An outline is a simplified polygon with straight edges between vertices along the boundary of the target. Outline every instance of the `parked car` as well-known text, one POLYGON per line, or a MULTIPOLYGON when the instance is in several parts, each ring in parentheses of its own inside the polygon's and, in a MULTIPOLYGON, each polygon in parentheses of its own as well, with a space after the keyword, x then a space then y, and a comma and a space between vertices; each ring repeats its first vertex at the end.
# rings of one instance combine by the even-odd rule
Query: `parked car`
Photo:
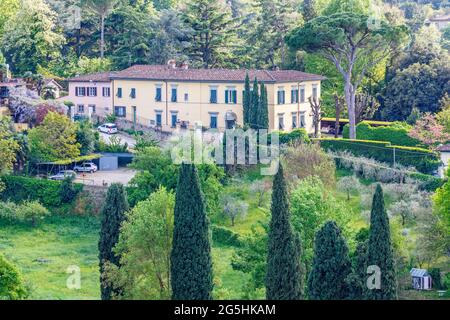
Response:
POLYGON ((80 165, 75 166, 73 170, 77 172, 88 172, 93 173, 97 171, 98 169, 98 168, 94 163, 90 162, 87 162, 80 165))
POLYGON ((56 174, 49 177, 50 180, 63 180, 67 178, 68 177, 75 178, 76 176, 76 172, 72 170, 62 170, 56 174))
POLYGON ((107 123, 98 127, 98 130, 101 132, 109 134, 116 134, 118 131, 117 125, 112 123, 107 123))

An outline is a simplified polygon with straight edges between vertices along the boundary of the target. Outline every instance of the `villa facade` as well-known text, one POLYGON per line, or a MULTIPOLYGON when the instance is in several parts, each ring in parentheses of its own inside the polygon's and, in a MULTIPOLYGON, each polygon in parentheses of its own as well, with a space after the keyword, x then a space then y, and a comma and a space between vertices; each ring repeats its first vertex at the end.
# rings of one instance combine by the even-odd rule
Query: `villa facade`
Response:
POLYGON ((268 92, 269 129, 288 131, 298 128, 304 128, 311 134, 314 130, 310 106, 308 97, 320 98, 322 76, 291 70, 242 70, 220 69, 190 69, 185 65, 178 66, 172 61, 166 65, 136 65, 122 71, 109 74, 83 76, 69 80, 70 100, 83 111, 82 105, 95 105, 95 113, 107 114, 114 113, 117 117, 125 119, 130 122, 170 132, 178 128, 192 128, 199 126, 221 130, 243 125, 243 95, 246 75, 265 84, 268 92), (103 96, 104 90, 110 92, 108 97, 103 96), (99 89, 88 89, 95 87, 99 89))

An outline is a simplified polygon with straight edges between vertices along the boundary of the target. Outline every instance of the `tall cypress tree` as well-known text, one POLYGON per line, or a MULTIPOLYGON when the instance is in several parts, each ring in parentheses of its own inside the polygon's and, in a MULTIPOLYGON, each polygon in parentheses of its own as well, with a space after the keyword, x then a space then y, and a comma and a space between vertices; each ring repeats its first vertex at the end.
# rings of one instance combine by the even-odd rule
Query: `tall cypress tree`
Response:
POLYGON ((260 89, 260 95, 258 113, 258 119, 257 123, 259 129, 268 129, 269 125, 268 112, 268 105, 267 90, 266 86, 262 83, 261 82, 260 89))
POLYGON ((309 298, 313 300, 337 300, 346 299, 348 295, 348 286, 346 280, 351 273, 351 264, 348 252, 348 248, 346 242, 341 233, 341 231, 334 221, 329 221, 317 232, 315 240, 315 246, 313 264, 308 280, 308 290, 309 298))
POLYGON ((171 274, 172 296, 173 300, 208 300, 212 299, 213 279, 211 252, 209 234, 209 222, 207 216, 203 197, 200 185, 196 167, 190 164, 182 164, 180 171, 176 195, 176 200, 174 214, 174 227, 173 246, 171 256, 171 274))
POLYGON ((119 290, 111 288, 111 287, 103 283, 102 276, 104 273, 104 266, 107 261, 119 267, 120 261, 120 256, 117 256, 113 251, 114 246, 118 243, 121 224, 125 218, 125 213, 129 208, 125 189, 122 184, 113 184, 109 187, 103 209, 101 215, 101 227, 99 243, 99 262, 101 278, 101 296, 102 300, 110 300, 113 293, 118 294, 119 290))
POLYGON ((251 94, 251 102, 249 110, 250 110, 249 119, 249 123, 251 128, 253 129, 257 129, 258 127, 258 120, 259 98, 259 93, 258 82, 256 78, 254 80, 252 93, 251 94))
POLYGON ((244 90, 243 103, 243 111, 244 121, 244 125, 249 125, 250 121, 249 116, 250 116, 251 102, 252 92, 251 94, 250 79, 248 73, 246 74, 244 90))
POLYGON ((269 229, 266 282, 266 297, 270 300, 294 300, 302 298, 303 281, 302 280, 302 270, 300 261, 301 251, 300 239, 298 234, 294 234, 290 221, 289 205, 287 188, 281 163, 279 169, 274 178, 271 211, 271 219, 269 229))
POLYGON ((383 191, 380 185, 377 185, 376 191, 373 200, 370 222, 369 238, 367 260, 367 266, 376 266, 380 268, 381 284, 380 282, 381 288, 377 289, 368 290, 367 298, 371 300, 390 300, 397 299, 395 269, 391 242, 389 220, 385 207, 383 191))

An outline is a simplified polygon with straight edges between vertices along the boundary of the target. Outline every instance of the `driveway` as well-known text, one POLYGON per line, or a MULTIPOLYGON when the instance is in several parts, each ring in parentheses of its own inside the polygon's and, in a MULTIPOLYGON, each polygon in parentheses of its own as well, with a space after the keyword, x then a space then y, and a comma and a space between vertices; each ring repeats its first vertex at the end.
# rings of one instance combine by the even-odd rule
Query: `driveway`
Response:
POLYGON ((119 168, 118 170, 110 171, 98 171, 92 174, 88 173, 83 174, 81 173, 77 174, 76 182, 81 183, 88 185, 103 186, 109 186, 113 183, 120 183, 126 186, 135 175, 137 171, 127 168, 119 168))
POLYGON ((107 134, 99 131, 100 137, 105 143, 109 144, 111 135, 112 136, 116 136, 122 140, 122 144, 126 142, 131 149, 133 149, 136 143, 136 141, 132 136, 122 133, 119 132, 119 133, 112 135, 107 134))

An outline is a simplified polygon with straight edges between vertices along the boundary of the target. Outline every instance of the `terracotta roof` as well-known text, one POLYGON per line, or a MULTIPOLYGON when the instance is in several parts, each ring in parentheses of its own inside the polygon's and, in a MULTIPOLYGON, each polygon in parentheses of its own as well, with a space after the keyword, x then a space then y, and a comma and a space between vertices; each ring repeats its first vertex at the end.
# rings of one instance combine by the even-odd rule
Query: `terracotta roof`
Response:
POLYGON ((323 80, 326 78, 320 75, 310 74, 293 70, 256 70, 234 69, 192 69, 172 68, 166 65, 136 65, 114 74, 111 78, 114 79, 162 80, 189 81, 224 82, 244 82, 247 72, 252 81, 255 77, 260 81, 267 82, 292 82, 314 80, 323 80))
POLYGON ((100 73, 96 73, 90 74, 77 76, 72 78, 69 78, 68 81, 73 82, 86 82, 90 81, 97 82, 109 82, 111 77, 116 72, 98 72, 100 73))
POLYGON ((429 20, 432 21, 450 21, 450 14, 445 14, 447 15, 435 16, 430 18, 429 20))

